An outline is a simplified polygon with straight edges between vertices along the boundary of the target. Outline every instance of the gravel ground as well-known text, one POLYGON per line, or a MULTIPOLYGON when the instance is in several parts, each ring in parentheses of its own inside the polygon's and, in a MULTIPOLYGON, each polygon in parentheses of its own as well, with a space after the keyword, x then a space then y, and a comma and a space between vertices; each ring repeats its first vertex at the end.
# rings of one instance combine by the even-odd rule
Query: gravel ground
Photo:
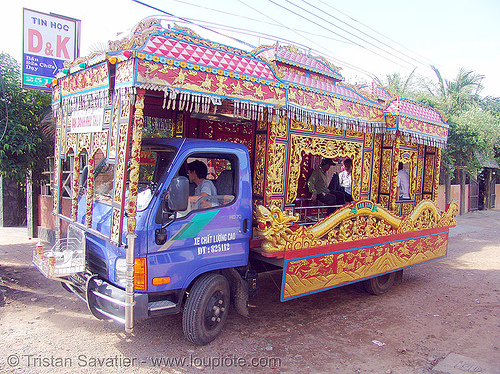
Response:
POLYGON ((433 368, 451 353, 466 356, 500 369, 500 210, 474 212, 458 218, 458 227, 452 229, 447 258, 406 269, 401 283, 382 296, 371 296, 355 284, 282 303, 279 299, 280 272, 276 272, 259 276, 260 288, 258 296, 250 300, 250 318, 242 317, 232 311, 221 335, 208 346, 198 347, 185 340, 182 331, 180 315, 151 319, 136 324, 133 334, 125 334, 122 325, 95 319, 80 300, 64 290, 59 283, 45 279, 31 263, 31 252, 36 242, 26 239, 26 228, 0 228, 0 334, 2 345, 0 356, 0 373, 7 373, 239 373, 384 373, 391 374, 434 373, 433 368))

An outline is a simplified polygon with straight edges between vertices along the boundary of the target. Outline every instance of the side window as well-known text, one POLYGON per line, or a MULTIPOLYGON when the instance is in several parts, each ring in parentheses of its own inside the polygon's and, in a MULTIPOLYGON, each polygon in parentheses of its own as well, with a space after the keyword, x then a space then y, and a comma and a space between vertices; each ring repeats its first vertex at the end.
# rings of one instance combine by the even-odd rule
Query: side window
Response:
POLYGON ((188 210, 178 215, 183 216, 187 215, 192 211, 202 210, 229 205, 236 199, 238 183, 237 182, 237 170, 238 168, 236 156, 228 154, 192 154, 185 160, 177 174, 185 176, 189 179, 190 185, 188 210))

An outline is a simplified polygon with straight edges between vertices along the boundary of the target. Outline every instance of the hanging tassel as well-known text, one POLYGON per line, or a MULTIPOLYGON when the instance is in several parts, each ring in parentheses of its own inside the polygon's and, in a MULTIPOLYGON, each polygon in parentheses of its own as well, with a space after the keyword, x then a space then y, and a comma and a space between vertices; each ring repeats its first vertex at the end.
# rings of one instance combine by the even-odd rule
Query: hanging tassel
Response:
POLYGON ((167 96, 167 90, 164 91, 164 96, 162 108, 165 109, 166 102, 167 96))

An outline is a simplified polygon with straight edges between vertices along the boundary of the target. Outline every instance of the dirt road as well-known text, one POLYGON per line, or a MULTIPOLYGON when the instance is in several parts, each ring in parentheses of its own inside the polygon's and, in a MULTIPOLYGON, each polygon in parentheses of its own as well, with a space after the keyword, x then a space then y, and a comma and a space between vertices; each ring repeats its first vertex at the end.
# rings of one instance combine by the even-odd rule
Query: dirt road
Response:
POLYGON ((447 258, 406 269, 402 281, 386 295, 371 296, 356 285, 336 289, 282 303, 279 299, 280 273, 261 275, 259 296, 251 300, 251 315, 248 319, 231 312, 222 334, 215 342, 203 347, 194 346, 183 338, 180 315, 147 320, 137 324, 132 335, 125 334, 122 325, 100 321, 91 316, 84 304, 53 281, 46 280, 30 263, 31 251, 35 243, 26 239, 24 228, 0 228, 0 373, 68 372, 95 373, 241 373, 386 373, 390 374, 437 373, 433 368, 450 354, 459 354, 487 364, 492 368, 500 368, 500 211, 484 211, 458 217, 459 227, 452 229, 447 258))

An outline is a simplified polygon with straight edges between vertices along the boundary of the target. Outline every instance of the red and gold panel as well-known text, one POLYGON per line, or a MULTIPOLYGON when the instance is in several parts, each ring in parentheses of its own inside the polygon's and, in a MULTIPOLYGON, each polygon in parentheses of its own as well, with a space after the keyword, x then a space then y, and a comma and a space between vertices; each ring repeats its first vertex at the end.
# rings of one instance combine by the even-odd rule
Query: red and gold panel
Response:
POLYGON ((409 131, 413 133, 421 134, 435 138, 445 143, 447 138, 448 133, 448 129, 442 126, 421 121, 416 119, 409 118, 404 116, 400 116, 399 125, 399 129, 402 131, 409 131))
POLYGON ((133 64, 134 60, 130 59, 123 62, 117 63, 116 65, 115 88, 118 88, 122 86, 132 86, 133 82, 134 65, 133 64))
POLYGON ((321 114, 327 114, 373 122, 384 122, 383 112, 382 108, 372 106, 357 102, 350 101, 316 92, 311 92, 296 88, 290 87, 288 91, 288 102, 296 105, 304 109, 317 112, 321 114))
POLYGON ((298 252, 287 252, 285 255, 284 272, 281 297, 282 301, 288 300, 300 296, 325 290, 403 268, 409 266, 433 260, 445 256, 447 251, 448 229, 438 228, 373 239, 342 243, 330 247, 331 251, 326 253, 325 248, 322 248, 323 253, 315 254, 312 248, 309 256, 300 256, 298 252))
POLYGON ((239 75, 239 80, 234 73, 230 73, 226 77, 223 70, 212 69, 207 67, 203 73, 198 65, 198 71, 195 66, 192 71, 184 68, 173 65, 174 62, 170 59, 171 65, 145 61, 139 61, 137 69, 137 79, 138 83, 151 84, 162 86, 167 86, 199 93, 206 93, 267 104, 284 106, 286 102, 285 93, 284 89, 269 85, 263 84, 262 80, 251 77, 247 80, 244 74, 239 75))
POLYGON ((109 75, 107 62, 102 63, 102 64, 83 70, 77 72, 60 79, 59 83, 61 87, 61 95, 64 96, 87 91, 91 91, 108 87, 109 83, 108 79, 109 75))

